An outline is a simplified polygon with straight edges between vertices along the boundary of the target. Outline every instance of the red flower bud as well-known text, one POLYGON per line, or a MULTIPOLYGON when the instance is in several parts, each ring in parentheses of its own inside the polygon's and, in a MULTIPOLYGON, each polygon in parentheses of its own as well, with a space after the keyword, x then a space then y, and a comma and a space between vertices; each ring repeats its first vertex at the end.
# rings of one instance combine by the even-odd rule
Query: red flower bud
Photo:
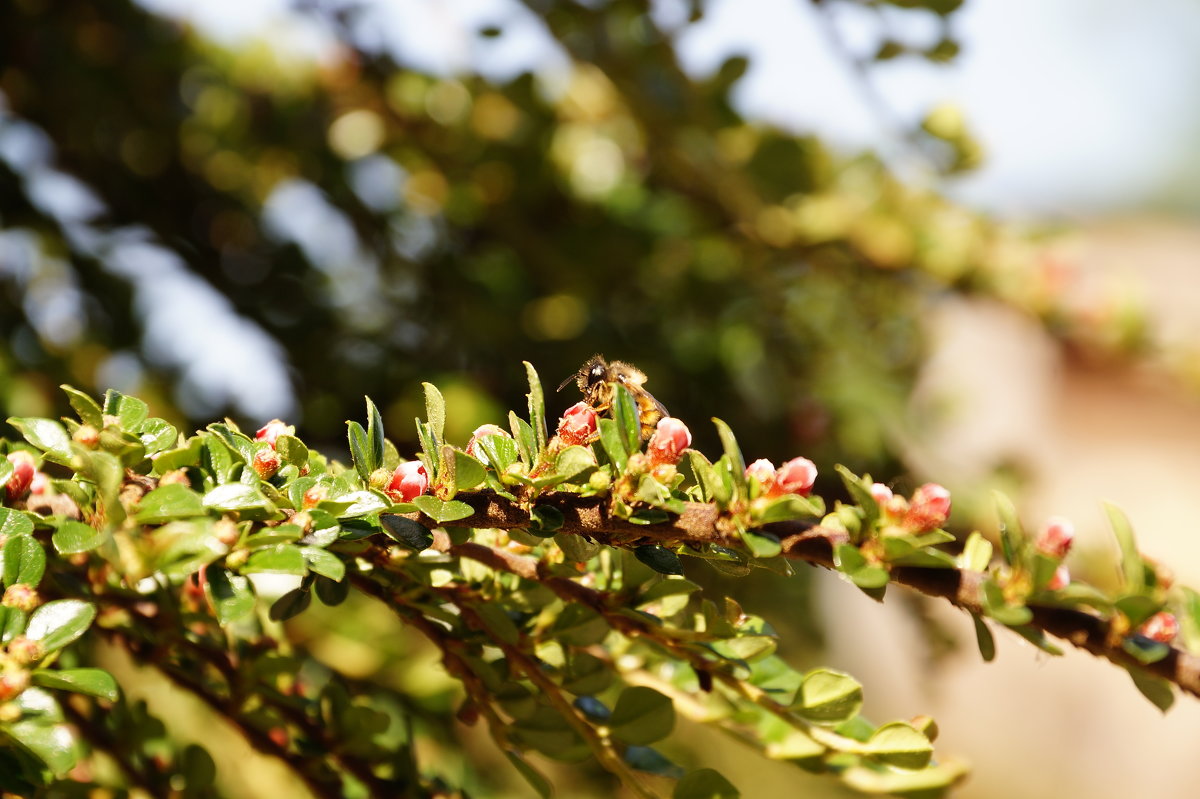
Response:
POLYGON ((775 489, 771 495, 797 494, 802 495, 808 495, 812 488, 818 473, 815 464, 807 458, 797 457, 782 464, 775 473, 775 489))
POLYGON ((395 471, 391 482, 384 492, 394 500, 407 502, 419 495, 425 494, 429 486, 429 480, 424 465, 419 461, 410 461, 399 464, 395 471))
POLYGON ((951 494, 945 487, 935 483, 927 483, 915 489, 903 521, 904 526, 915 532, 924 532, 938 528, 948 519, 951 508, 951 494))
POLYGON ((0 702, 6 702, 16 697, 29 687, 31 680, 29 672, 23 669, 7 671, 0 676, 0 702))
POLYGON ((585 402, 580 401, 565 411, 558 424, 557 435, 566 445, 587 445, 594 438, 597 428, 597 416, 595 410, 585 402))
POLYGON ((14 470, 6 484, 6 496, 8 502, 12 502, 23 497, 30 487, 36 470, 36 460, 28 451, 18 450, 7 454, 8 461, 13 464, 14 470))
POLYGON ((279 470, 281 463, 280 455, 272 448, 264 448, 255 452, 253 459, 253 468, 256 473, 261 479, 266 480, 275 475, 279 470))
POLYGON ((1035 548, 1040 552, 1051 557, 1060 559, 1066 555, 1071 547, 1074 536, 1074 526, 1070 520, 1059 516, 1049 518, 1035 541, 1035 548))
POLYGON ((497 435, 511 438, 510 434, 497 425, 489 423, 480 426, 476 428, 466 446, 465 450, 467 454, 486 461, 486 457, 479 446, 480 439, 490 436, 497 435))
POLYGON ((1137 630, 1138 634, 1155 641, 1169 645, 1179 633, 1179 625, 1175 616, 1168 612, 1163 611, 1153 615, 1142 624, 1137 630))
POLYGON ((1054 574, 1045 587, 1048 590, 1058 590, 1067 586, 1070 582, 1069 570, 1065 564, 1060 564, 1056 569, 1054 574))
POLYGON ((279 436, 282 435, 294 435, 295 431, 294 426, 286 424, 278 419, 273 419, 257 431, 255 438, 260 441, 264 441, 274 447, 279 436))
POLYGON ((94 449, 98 445, 99 437, 99 431, 94 426, 87 424, 83 424, 72 434, 72 439, 76 442, 90 449, 94 449))
POLYGON ((663 417, 658 422, 655 430, 648 443, 646 451, 652 466, 663 464, 674 464, 678 462, 684 450, 690 446, 692 438, 689 429, 681 420, 673 417, 663 417))
POLYGON ((870 487, 869 491, 871 495, 881 507, 886 506, 894 495, 892 490, 886 485, 881 483, 875 482, 870 487))
POLYGON ((758 483, 762 490, 762 495, 770 495, 775 488, 776 470, 773 464, 767 459, 758 459, 746 467, 745 474, 747 478, 754 478, 758 483))

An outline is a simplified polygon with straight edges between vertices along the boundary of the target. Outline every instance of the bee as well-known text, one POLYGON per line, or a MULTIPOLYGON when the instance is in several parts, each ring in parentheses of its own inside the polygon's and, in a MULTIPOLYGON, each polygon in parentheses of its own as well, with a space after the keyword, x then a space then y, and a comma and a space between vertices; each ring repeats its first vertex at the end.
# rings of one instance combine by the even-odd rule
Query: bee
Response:
POLYGON ((631 394, 638 410, 642 440, 649 439, 659 420, 669 415, 668 408, 642 387, 647 378, 641 370, 630 364, 619 361, 608 362, 602 355, 596 354, 581 366, 577 372, 569 377, 558 387, 558 392, 574 381, 583 394, 585 402, 600 414, 610 410, 614 394, 613 384, 620 384, 631 394))

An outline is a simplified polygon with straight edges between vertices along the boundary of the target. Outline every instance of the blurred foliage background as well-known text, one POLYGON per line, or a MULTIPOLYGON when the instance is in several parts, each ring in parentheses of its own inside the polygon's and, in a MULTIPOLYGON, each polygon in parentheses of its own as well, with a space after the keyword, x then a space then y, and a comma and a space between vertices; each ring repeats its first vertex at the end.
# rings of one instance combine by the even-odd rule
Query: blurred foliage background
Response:
MULTIPOLYGON (((475 427, 523 404, 525 359, 553 386, 596 351, 640 365, 652 392, 695 431, 700 450, 716 448, 708 417, 728 420, 749 458, 811 456, 828 476, 835 461, 888 478, 905 474, 904 449, 920 432, 909 401, 929 344, 922 318, 946 296, 983 295, 1020 308, 1075 345, 1144 349, 1144 319, 1118 296, 1101 296, 1085 309, 1062 299, 1070 269, 1036 239, 944 199, 940 192, 983 156, 958 110, 935 104, 913 119, 892 115, 871 78, 876 65, 901 60, 931 71, 958 57, 957 0, 811 0, 815 20, 857 79, 890 145, 868 153, 750 118, 734 99, 750 61, 734 55, 703 76, 683 68, 677 42, 708 11, 709 2, 526 0, 506 12, 545 34, 547 69, 507 74, 488 69, 431 75, 381 43, 378 3, 299 1, 288 10, 315 33, 315 47, 289 47, 283 32, 234 46, 216 42, 147 1, 10 0, 0 6, 0 416, 54 416, 65 410, 60 382, 97 394, 111 386, 151 401, 152 411, 189 430, 228 414, 250 428, 276 415, 296 424, 303 439, 335 455, 344 451, 344 420, 361 417, 364 393, 381 405, 391 439, 412 452, 423 379, 438 384, 449 402, 448 436, 461 446, 475 427), (848 7, 878 17, 873 36, 845 42, 831 13, 848 7), (912 17, 924 35, 909 38, 912 17)), ((292 633, 330 666, 415 696, 430 731, 445 723, 455 686, 437 678, 420 644, 369 607, 328 620, 305 614, 292 633)), ((738 588, 758 611, 805 637, 784 644, 797 667, 812 661, 816 632, 806 620, 807 581, 767 578, 738 588)), ((483 773, 500 760, 483 741, 467 741, 473 767, 459 758, 463 740, 438 733, 422 746, 460 782, 495 796, 517 780, 483 773)), ((504 24, 466 31, 465 50, 484 56, 509 42, 504 24)), ((549 402, 551 414, 576 401, 574 388, 549 402)), ((823 82, 821 74, 796 74, 796 82, 823 82)))

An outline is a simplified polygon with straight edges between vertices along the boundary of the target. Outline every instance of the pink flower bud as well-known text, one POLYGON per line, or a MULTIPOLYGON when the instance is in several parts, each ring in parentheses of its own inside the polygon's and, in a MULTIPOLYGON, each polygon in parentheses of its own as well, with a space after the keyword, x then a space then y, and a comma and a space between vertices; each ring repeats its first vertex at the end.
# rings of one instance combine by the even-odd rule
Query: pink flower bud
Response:
POLYGON ((0 702, 7 702, 20 694, 30 685, 31 679, 29 672, 24 669, 17 669, 6 672, 0 676, 0 702))
POLYGON ((1153 615, 1142 624, 1137 630, 1138 634, 1155 641, 1169 645, 1179 633, 1179 625, 1175 616, 1168 612, 1163 611, 1153 615))
POLYGON ((419 461, 409 461, 400 464, 395 471, 391 482, 385 491, 388 496, 396 500, 407 502, 419 495, 425 494, 429 486, 429 480, 424 465, 419 461))
POLYGON ((557 430, 558 437, 567 445, 586 445, 591 442, 597 432, 597 416, 595 410, 585 402, 580 401, 566 410, 559 422, 557 430))
POLYGON ((771 495, 775 487, 776 469, 769 459, 758 459, 746 467, 745 473, 747 478, 754 478, 758 483, 762 490, 762 494, 765 496, 771 495))
POLYGON ((1074 526, 1070 520, 1059 516, 1049 518, 1035 541, 1035 548, 1040 552, 1053 558, 1062 558, 1067 554, 1071 547, 1074 536, 1074 526))
POLYGON ((50 488, 50 478, 46 473, 36 470, 30 484, 30 495, 40 495, 46 493, 50 488))
POLYGON ((771 495, 795 494, 806 495, 810 492, 818 473, 815 464, 807 458, 797 457, 782 464, 775 473, 775 489, 771 495))
POLYGON ((278 419, 273 419, 257 431, 255 438, 260 441, 264 441, 274 447, 279 436, 282 435, 294 435, 295 431, 294 426, 285 424, 284 422, 278 419))
POLYGON ((23 635, 14 637, 8 644, 8 654, 18 665, 28 665, 36 662, 44 657, 45 653, 44 645, 39 641, 29 639, 23 635))
POLYGON ((280 455, 272 448, 264 448, 255 452, 253 459, 253 468, 256 473, 261 479, 266 480, 275 475, 279 470, 281 463, 280 455))
POLYGON ((23 497, 30 487, 36 470, 36 460, 28 451, 18 450, 7 454, 7 460, 14 465, 14 470, 6 484, 6 491, 7 501, 12 502, 23 497))
POLYGON ((1070 582, 1070 576, 1068 568, 1065 564, 1060 564, 1056 569, 1054 574, 1044 587, 1048 590, 1058 590, 1067 586, 1070 582))
POLYGON ((486 459, 479 445, 481 439, 488 436, 498 435, 511 438, 509 433, 497 425, 488 423, 480 426, 476 428, 466 446, 465 450, 467 454, 480 459, 486 459))
POLYGON ((42 602, 40 596, 34 588, 24 583, 16 583, 5 589, 1 603, 4 607, 17 609, 28 613, 40 606, 42 602))
POLYGON ((886 485, 875 481, 870 487, 869 491, 871 495, 882 508, 887 505, 894 495, 892 490, 886 485))
POLYGON ((93 425, 83 424, 74 433, 72 437, 74 441, 90 449, 94 449, 98 445, 99 439, 99 432, 93 425))
POLYGON ((663 417, 658 422, 656 428, 647 445, 647 455, 652 465, 667 464, 674 464, 678 462, 684 450, 690 446, 692 439, 689 429, 681 420, 673 417, 663 417))
POLYGON ((938 528, 948 519, 951 508, 951 494, 945 487, 935 483, 926 483, 916 489, 911 498, 909 506, 903 521, 904 526, 915 532, 924 532, 938 528))

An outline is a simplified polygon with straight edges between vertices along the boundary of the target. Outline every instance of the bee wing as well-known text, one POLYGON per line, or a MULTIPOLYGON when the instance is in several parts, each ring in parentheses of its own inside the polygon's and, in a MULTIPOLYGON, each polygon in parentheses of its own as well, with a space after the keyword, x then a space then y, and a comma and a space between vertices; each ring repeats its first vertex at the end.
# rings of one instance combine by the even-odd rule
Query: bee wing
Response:
POLYGON ((669 417, 670 413, 663 403, 651 394, 647 393, 647 395, 654 405, 656 409, 661 415, 663 417, 669 417))

